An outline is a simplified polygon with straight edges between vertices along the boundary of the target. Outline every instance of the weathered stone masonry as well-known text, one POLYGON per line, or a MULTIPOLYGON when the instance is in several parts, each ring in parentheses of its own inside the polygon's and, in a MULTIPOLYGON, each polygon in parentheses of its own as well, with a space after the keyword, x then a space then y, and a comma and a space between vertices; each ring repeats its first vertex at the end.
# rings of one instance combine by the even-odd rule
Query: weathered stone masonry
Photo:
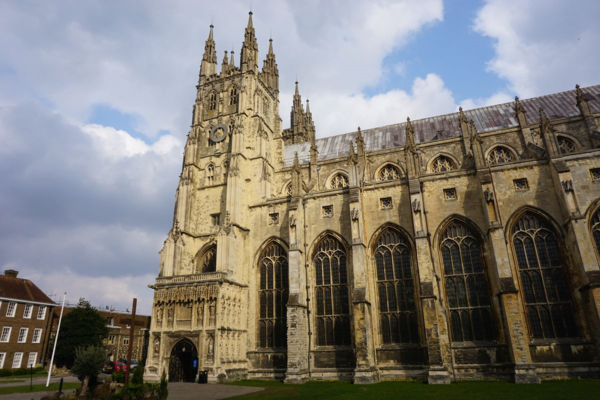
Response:
POLYGON ((278 70, 271 40, 262 70, 258 70, 258 47, 250 15, 238 64, 226 51, 219 74, 212 26, 206 44, 176 200, 173 226, 161 251, 159 275, 156 281, 147 378, 158 380, 162 371, 176 371, 175 345, 185 339, 196 349, 198 369, 209 371, 209 381, 238 379, 242 377, 280 379, 292 384, 321 379, 344 379, 366 384, 388 379, 415 378, 443 384, 456 379, 499 378, 526 384, 553 377, 598 376, 600 348, 600 85, 473 110, 318 139, 308 101, 304 109, 297 83, 289 129, 283 130, 279 112, 278 70))

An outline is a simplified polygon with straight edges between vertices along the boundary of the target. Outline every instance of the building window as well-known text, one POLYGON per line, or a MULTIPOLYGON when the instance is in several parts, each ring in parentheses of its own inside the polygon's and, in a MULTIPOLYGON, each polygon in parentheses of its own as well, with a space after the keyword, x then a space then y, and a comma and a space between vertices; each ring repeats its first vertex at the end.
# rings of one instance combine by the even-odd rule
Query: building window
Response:
POLYGON ((0 353, 0 369, 3 369, 4 368, 4 364, 6 357, 6 353, 0 353))
POLYGON ((444 196, 444 200, 447 201, 457 200, 457 196, 456 189, 454 188, 450 188, 448 189, 444 189, 443 192, 444 196))
POLYGON ((20 368, 21 366, 23 354, 22 352, 15 352, 14 355, 12 367, 13 369, 20 368))
POLYGON ((513 161, 512 152, 508 148, 501 146, 497 146, 488 153, 486 161, 488 165, 494 165, 501 164, 513 161))
POLYGON ((595 169, 590 169, 591 179, 594 181, 600 181, 600 168, 593 168, 595 169))
POLYGON ((279 224, 279 213, 270 213, 268 217, 268 224, 271 225, 275 225, 279 224))
POLYGON ((36 366, 37 360, 37 352, 30 352, 29 355, 27 364, 27 368, 32 368, 36 366))
POLYGON ((381 181, 385 181, 394 180, 400 179, 400 170, 396 167, 390 164, 386 164, 385 166, 381 168, 378 175, 378 179, 381 181))
POLYGON ((220 214, 218 213, 216 214, 211 214, 211 222, 212 226, 219 226, 220 224, 220 214))
POLYGON ((456 166, 453 160, 448 157, 444 156, 439 156, 433 161, 432 166, 431 168, 433 173, 437 173, 449 171, 457 169, 456 168, 456 166))
POLYGON ((24 310, 23 318, 30 319, 31 319, 32 316, 33 306, 32 304, 26 304, 24 310))
POLYGON ((325 218, 329 218, 333 217, 333 205, 322 206, 322 217, 325 218))
POLYGON ((290 184, 286 186, 285 190, 285 194, 287 197, 291 197, 292 195, 292 185, 290 184))
POLYGON ((393 207, 392 199, 391 197, 387 197, 385 198, 381 198, 380 201, 380 208, 383 209, 392 209, 393 207))
POLYGON ((47 307, 45 306, 39 306, 37 317, 37 319, 41 320, 45 319, 45 316, 47 307))
POLYGON ((396 229, 386 228, 378 237, 374 251, 377 274, 377 283, 382 341, 383 344, 402 343, 419 343, 419 337, 416 307, 411 251, 407 241, 396 229))
POLYGON ((237 105, 238 103, 238 92, 236 87, 232 87, 230 91, 229 105, 237 105))
POLYGON ((561 154, 567 154, 572 153, 576 151, 576 147, 574 142, 571 140, 563 136, 558 136, 557 141, 558 139, 558 146, 561 154))
POLYGON ((350 345, 351 341, 350 311, 348 287, 347 258, 343 245, 331 235, 327 235, 318 243, 313 261, 316 275, 316 285, 315 289, 316 299, 317 346, 325 346, 350 345))
POLYGON ((480 242, 469 228, 460 222, 453 222, 445 231, 441 239, 442 259, 444 267, 444 278, 446 294, 450 316, 452 342, 479 341, 494 340, 494 330, 489 293, 485 272, 480 242))
POLYGON ((596 247, 597 251, 597 255, 600 256, 600 207, 593 215, 592 219, 591 220, 591 231, 596 247))
POLYGON ((260 283, 259 296, 260 306, 259 329, 259 347, 264 348, 283 348, 287 347, 286 305, 288 300, 288 287, 289 283, 288 274, 288 261, 285 249, 277 243, 272 242, 265 248, 261 254, 259 263, 260 283))
POLYGON ((331 179, 330 184, 330 188, 333 189, 345 188, 349 187, 349 183, 348 178, 344 174, 338 173, 331 179))
POLYGON ((9 317, 14 317, 16 312, 17 304, 18 303, 13 302, 9 302, 7 308, 6 316, 9 317))
POLYGON ((5 342, 3 343, 9 342, 12 328, 10 327, 3 327, 2 334, 1 332, 0 338, 0 342, 5 342))
POLYGON ((28 331, 28 328, 20 328, 20 329, 18 337, 18 343, 26 343, 28 331))
POLYGON ((40 343, 41 340, 42 330, 41 328, 35 328, 34 331, 32 341, 32 343, 40 343))
POLYGON ((123 335, 123 345, 129 345, 129 335, 125 335, 124 337, 123 335))
POLYGON ((108 338, 108 345, 112 345, 116 343, 115 340, 115 335, 109 335, 108 338))
POLYGON ((213 246, 205 251, 199 261, 197 265, 197 273, 207 273, 216 271, 216 246, 213 246))
POLYGON ((107 326, 111 326, 110 327, 114 326, 114 317, 107 317, 107 326))
POLYGON ((213 164, 209 164, 206 169, 207 181, 207 185, 213 185, 214 183, 214 172, 215 168, 213 164))
POLYGON ((514 186, 516 191, 525 191, 529 190, 528 182, 526 178, 520 178, 522 179, 517 179, 513 180, 514 186))
POLYGON ((211 111, 216 110, 217 104, 217 95, 216 93, 212 93, 209 98, 209 110, 211 111))
POLYGON ((516 223, 513 229, 513 245, 520 275, 522 291, 525 300, 526 312, 529 323, 530 333, 533 338, 553 338, 576 337, 577 333, 571 294, 560 248, 554 230, 548 222, 531 212, 526 212, 516 223))

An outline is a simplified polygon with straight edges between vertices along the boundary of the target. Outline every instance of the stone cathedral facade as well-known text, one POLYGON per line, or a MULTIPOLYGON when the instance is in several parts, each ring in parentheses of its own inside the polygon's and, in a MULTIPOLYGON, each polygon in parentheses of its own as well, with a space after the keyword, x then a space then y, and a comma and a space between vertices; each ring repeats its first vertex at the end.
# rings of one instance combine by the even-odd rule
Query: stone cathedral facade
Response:
POLYGON ((600 369, 600 85, 493 106, 318 139, 308 102, 304 105, 296 85, 289 130, 281 128, 278 71, 271 41, 261 70, 258 66, 258 49, 251 13, 238 62, 226 51, 219 71, 212 26, 206 43, 179 184, 176 192, 173 226, 160 253, 159 275, 153 285, 154 299, 146 377, 157 381, 164 371, 171 381, 194 381, 206 369, 209 382, 246 378, 279 379, 291 383, 339 378, 365 384, 390 379, 421 379, 433 383, 447 383, 455 379, 496 378, 526 383, 554 377, 597 376, 600 369))

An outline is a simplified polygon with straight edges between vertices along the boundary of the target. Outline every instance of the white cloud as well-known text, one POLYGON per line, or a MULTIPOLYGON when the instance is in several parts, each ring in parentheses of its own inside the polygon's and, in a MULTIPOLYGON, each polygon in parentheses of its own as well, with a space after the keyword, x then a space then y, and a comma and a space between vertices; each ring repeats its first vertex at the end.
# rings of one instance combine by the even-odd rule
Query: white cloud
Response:
POLYGON ((488 70, 507 80, 509 90, 525 98, 572 89, 578 83, 584 86, 598 84, 598 70, 597 66, 600 62, 600 54, 596 49, 600 40, 600 26, 597 21, 597 17, 600 12, 600 2, 593 0, 583 0, 576 3, 558 0, 488 0, 484 7, 480 9, 474 22, 475 31, 494 39, 495 56, 488 64, 488 70))

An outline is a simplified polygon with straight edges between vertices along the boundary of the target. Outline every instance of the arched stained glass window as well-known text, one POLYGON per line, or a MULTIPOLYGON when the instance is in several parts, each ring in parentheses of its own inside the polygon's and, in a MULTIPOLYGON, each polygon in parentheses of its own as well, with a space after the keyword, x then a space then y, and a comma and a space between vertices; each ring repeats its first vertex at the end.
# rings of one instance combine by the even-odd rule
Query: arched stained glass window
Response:
POLYGON ((573 311, 571 291, 568 282, 568 277, 563 263, 563 259, 554 230, 548 222, 531 212, 526 212, 516 223, 513 229, 513 236, 512 240, 519 271, 531 336, 535 338, 560 338, 577 336, 577 329, 573 311))
POLYGON ((261 254, 259 262, 259 275, 260 282, 259 296, 260 310, 258 323, 259 327, 259 347, 264 348, 283 348, 287 347, 287 341, 286 306, 289 294, 288 263, 287 253, 283 247, 276 242, 272 242, 265 248, 261 254))
POLYGON ((452 342, 478 341, 493 340, 495 336, 489 292, 482 258, 480 241, 466 225, 455 220, 448 226, 443 235, 441 241, 442 258, 444 267, 444 280, 450 319, 452 342))
POLYGON ((488 165, 494 165, 501 164, 513 161, 513 156, 511 151, 507 148, 503 146, 497 146, 489 152, 486 160, 488 165))
POLYGON ((398 168, 391 164, 386 164, 386 165, 382 167, 379 171, 378 175, 378 179, 381 181, 385 181, 394 180, 400 179, 401 175, 400 176, 400 171, 398 168))
POLYGON ((331 179, 330 184, 330 188, 333 189, 342 188, 346 188, 349 186, 349 182, 347 176, 343 175, 345 174, 338 173, 331 179))
POLYGON ((558 146, 561 154, 567 154, 572 153, 576 151, 576 146, 574 142, 570 139, 567 138, 563 136, 557 136, 558 146))
POLYGON ((315 290, 316 304, 317 346, 328 346, 351 345, 350 309, 348 286, 347 256, 343 246, 338 240, 331 235, 327 235, 318 243, 313 261, 316 275, 316 286, 315 290))
POLYGON ((591 221, 591 231, 596 247, 598 256, 600 256, 600 207, 594 214, 591 221))
POLYGON ((382 341, 383 344, 400 343, 419 343, 419 335, 412 264, 412 257, 410 248, 405 238, 397 229, 387 228, 378 237, 374 251, 377 274, 377 287, 378 291, 382 341))
POLYGON ((196 267, 196 272, 201 273, 216 272, 216 246, 213 246, 205 251, 201 257, 198 260, 196 267))
POLYGON ((456 168, 456 166, 453 160, 448 157, 444 156, 439 156, 434 160, 431 169, 432 167, 432 172, 436 173, 449 171, 457 169, 456 168))

